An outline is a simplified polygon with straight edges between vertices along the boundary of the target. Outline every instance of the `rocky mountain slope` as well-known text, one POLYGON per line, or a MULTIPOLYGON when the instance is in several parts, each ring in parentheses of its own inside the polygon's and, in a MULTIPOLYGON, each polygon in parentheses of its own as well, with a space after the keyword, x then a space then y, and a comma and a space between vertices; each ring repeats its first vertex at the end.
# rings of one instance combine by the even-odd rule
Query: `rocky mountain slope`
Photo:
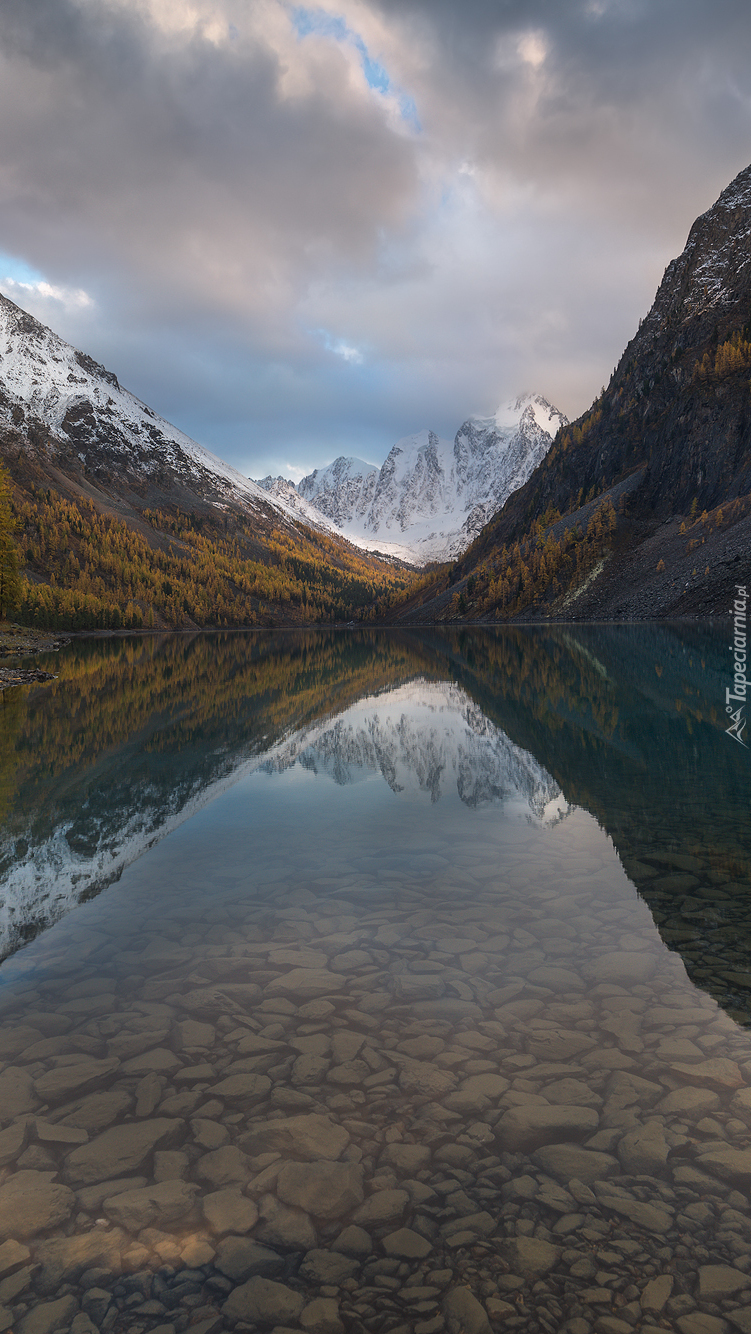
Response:
POLYGON ((138 628, 141 624, 178 626, 306 621, 326 617, 346 618, 369 606, 395 579, 391 566, 346 544, 330 520, 295 493, 293 502, 282 492, 270 494, 171 425, 120 385, 116 376, 0 295, 0 453, 11 474, 26 566, 20 616, 37 624, 67 628, 138 628))
MULTIPOLYGON (((470 418, 459 428, 452 443, 428 429, 396 442, 380 469, 359 459, 341 456, 324 469, 317 469, 298 484, 297 495, 331 520, 352 543, 392 554, 419 565, 451 559, 461 554, 512 492, 522 485, 546 454, 556 432, 568 420, 541 396, 523 395, 488 419, 470 418)), ((272 494, 288 497, 292 483, 266 477, 260 484, 272 494)))
POLYGON ((118 493, 153 500, 232 504, 262 515, 274 508, 282 520, 301 517, 311 525, 328 531, 332 528, 313 507, 293 507, 280 495, 269 497, 256 484, 162 418, 119 384, 118 376, 72 346, 0 294, 0 427, 25 432, 28 448, 39 457, 76 467, 96 482, 115 486, 118 493))
POLYGON ((419 608, 406 608, 408 618, 500 616, 625 617, 725 614, 751 542, 751 170, 748 166, 692 226, 684 252, 668 265, 652 307, 627 347, 604 392, 581 418, 559 431, 554 444, 524 486, 514 492, 455 567, 450 582, 428 592, 419 608), (568 549, 556 552, 550 547, 547 572, 533 571, 523 594, 514 593, 514 579, 524 582, 520 558, 529 576, 540 533, 568 549), (604 505, 612 532, 582 555, 595 510, 604 505), (506 570, 512 594, 505 602, 499 585, 506 570), (516 542, 523 548, 514 568, 506 563, 516 542), (463 606, 450 606, 457 593, 463 606), (580 545, 574 560, 573 539, 580 545))

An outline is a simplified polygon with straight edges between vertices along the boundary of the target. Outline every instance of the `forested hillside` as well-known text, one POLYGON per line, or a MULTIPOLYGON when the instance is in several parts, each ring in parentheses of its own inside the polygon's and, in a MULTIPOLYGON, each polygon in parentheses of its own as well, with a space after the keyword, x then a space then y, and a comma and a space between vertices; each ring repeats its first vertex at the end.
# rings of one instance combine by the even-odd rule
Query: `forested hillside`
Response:
POLYGON ((125 519, 96 506, 88 496, 67 496, 49 486, 33 484, 26 489, 11 485, 9 489, 15 539, 21 570, 6 610, 23 624, 62 629, 122 629, 299 624, 352 619, 369 620, 386 613, 394 597, 409 585, 409 572, 361 553, 343 542, 298 524, 293 532, 272 525, 261 542, 252 518, 235 509, 194 514, 173 506, 125 519))
POLYGON ((301 515, 171 425, 120 385, 116 375, 70 345, 10 301, 0 295, 0 456, 10 475, 0 489, 0 531, 6 544, 0 551, 0 615, 10 612, 26 624, 61 629, 177 628, 268 625, 373 618, 387 612, 395 595, 410 585, 411 571, 351 546, 310 506, 301 515))

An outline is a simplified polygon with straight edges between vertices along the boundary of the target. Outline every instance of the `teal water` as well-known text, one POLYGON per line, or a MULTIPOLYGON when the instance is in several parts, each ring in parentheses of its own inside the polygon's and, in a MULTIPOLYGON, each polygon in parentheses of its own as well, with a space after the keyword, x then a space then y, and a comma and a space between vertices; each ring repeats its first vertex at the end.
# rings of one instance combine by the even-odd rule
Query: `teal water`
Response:
POLYGON ((28 1327, 57 1301, 50 1330, 87 1319, 104 1329, 213 1329, 412 1330, 519 1327, 613 1334, 652 1323, 688 1334, 722 1334, 747 1317, 751 1170, 751 981, 749 887, 749 753, 725 735, 723 633, 662 626, 408 634, 387 631, 78 642, 42 664, 59 675, 51 687, 6 691, 0 758, 0 921, 5 959, 0 968, 0 1240, 24 1249, 0 1283, 0 1319, 28 1327))

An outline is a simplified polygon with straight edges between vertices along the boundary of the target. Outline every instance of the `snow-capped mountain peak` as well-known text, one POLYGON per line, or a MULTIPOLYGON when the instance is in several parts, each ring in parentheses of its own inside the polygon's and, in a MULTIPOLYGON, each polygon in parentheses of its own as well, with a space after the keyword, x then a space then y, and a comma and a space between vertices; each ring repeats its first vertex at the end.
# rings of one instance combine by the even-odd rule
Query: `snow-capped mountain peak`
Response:
POLYGON ((307 476, 298 486, 299 494, 336 523, 341 532, 356 544, 400 556, 418 564, 457 557, 514 490, 523 485, 548 450, 559 427, 567 424, 567 418, 540 395, 525 394, 502 406, 492 418, 468 418, 451 442, 426 429, 398 440, 379 469, 354 458, 343 457, 307 476))
POLYGON ((568 424, 568 419, 541 395, 524 394, 506 404, 501 405, 492 419, 498 431, 514 430, 523 419, 529 427, 534 422, 540 429, 554 437, 560 427, 568 424))
POLYGON ((72 346, 0 293, 0 424, 24 428, 28 447, 83 465, 88 477, 105 484, 115 479, 136 494, 152 493, 157 503, 163 495, 190 495, 222 505, 231 502, 251 511, 271 506, 283 516, 332 532, 334 525, 297 495, 271 494, 172 425, 121 386, 115 374, 72 346))
POLYGON ((343 529, 354 521, 356 523, 362 519, 372 501, 379 470, 376 466, 354 457, 340 456, 329 465, 320 469, 316 469, 299 483, 297 489, 300 496, 343 529))

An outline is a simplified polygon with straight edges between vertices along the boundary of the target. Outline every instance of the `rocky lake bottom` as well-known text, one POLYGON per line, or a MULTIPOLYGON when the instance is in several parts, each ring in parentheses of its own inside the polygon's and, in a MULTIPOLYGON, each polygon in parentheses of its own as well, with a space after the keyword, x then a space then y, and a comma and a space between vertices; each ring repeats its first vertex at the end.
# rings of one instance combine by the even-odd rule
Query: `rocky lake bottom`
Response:
MULTIPOLYGON (((255 1334, 488 1334, 506 1330, 575 1334, 751 1334, 751 1039, 742 1011, 744 871, 713 854, 712 833, 634 840, 621 856, 604 828, 532 754, 506 736, 456 685, 403 676, 397 683, 274 739, 217 785, 160 839, 148 824, 142 855, 120 865, 110 828, 106 836, 118 879, 88 887, 83 839, 78 825, 79 870, 60 865, 60 884, 78 880, 87 890, 56 913, 53 878, 39 932, 0 966, 0 1332, 80 1334, 255 1334), (732 938, 720 945, 714 988, 696 986, 677 947, 683 929, 691 966, 703 964, 696 922, 721 932, 723 908, 731 909, 732 938), (650 886, 652 910, 634 881, 650 886)), ((17 883, 28 884, 29 837, 16 853, 17 883)), ((49 874, 50 830, 38 838, 49 874)), ((153 800, 154 766, 139 779, 153 800)))

